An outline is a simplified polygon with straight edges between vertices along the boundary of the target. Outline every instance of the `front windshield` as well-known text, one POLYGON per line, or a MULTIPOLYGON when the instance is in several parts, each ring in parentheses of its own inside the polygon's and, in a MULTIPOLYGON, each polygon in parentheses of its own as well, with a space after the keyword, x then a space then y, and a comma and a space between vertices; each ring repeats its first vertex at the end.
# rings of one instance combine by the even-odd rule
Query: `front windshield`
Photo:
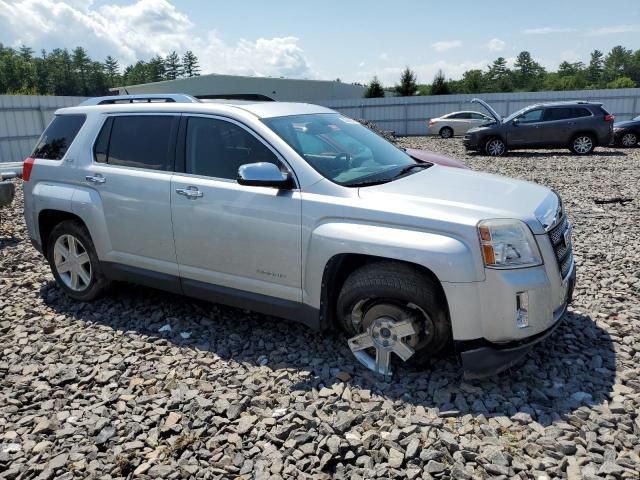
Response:
POLYGON ((279 117, 265 119, 262 121, 285 141, 315 169, 325 177, 334 182, 346 186, 360 186, 387 182, 406 174, 414 173, 418 168, 405 170, 408 166, 416 165, 416 161, 398 148, 359 123, 342 115, 341 114, 309 114, 279 117))
POLYGON ((526 107, 520 110, 519 110, 505 118, 503 123, 506 123, 510 121, 523 113, 528 109, 531 107, 526 107))

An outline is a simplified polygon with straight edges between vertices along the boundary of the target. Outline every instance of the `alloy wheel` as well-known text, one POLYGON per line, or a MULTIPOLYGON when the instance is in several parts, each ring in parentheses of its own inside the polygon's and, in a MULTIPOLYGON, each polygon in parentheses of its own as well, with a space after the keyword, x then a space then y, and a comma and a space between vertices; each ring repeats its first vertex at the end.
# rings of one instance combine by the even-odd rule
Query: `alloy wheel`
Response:
POLYGON ((64 234, 57 239, 54 245, 54 262, 55 268, 60 278, 68 288, 76 292, 80 292, 86 290, 91 283, 93 273, 90 258, 88 252, 82 243, 75 236, 68 234, 64 234))
POLYGON ((637 140, 638 140, 636 135, 632 133, 627 133, 622 137, 621 141, 622 145, 626 147, 630 147, 634 146, 637 142, 637 140))
POLYGON ((441 129, 440 134, 441 138, 447 139, 452 137, 453 136, 453 132, 451 128, 447 127, 441 129))
POLYGON ((491 139, 487 144, 486 149, 487 153, 491 156, 501 156, 505 151, 505 145, 503 141, 499 139, 491 139))
POLYGON ((581 154, 585 154, 590 152, 593 148, 593 143, 592 139, 588 136, 578 136, 574 141, 574 149, 577 153, 581 154))
POLYGON ((403 361, 409 360, 419 348, 429 342, 434 331, 433 323, 426 312, 413 304, 399 305, 390 300, 383 300, 371 303, 369 299, 357 303, 351 314, 353 324, 359 326, 362 332, 350 338, 348 344, 356 359, 367 368, 387 378, 391 375, 391 358, 393 353, 403 361))

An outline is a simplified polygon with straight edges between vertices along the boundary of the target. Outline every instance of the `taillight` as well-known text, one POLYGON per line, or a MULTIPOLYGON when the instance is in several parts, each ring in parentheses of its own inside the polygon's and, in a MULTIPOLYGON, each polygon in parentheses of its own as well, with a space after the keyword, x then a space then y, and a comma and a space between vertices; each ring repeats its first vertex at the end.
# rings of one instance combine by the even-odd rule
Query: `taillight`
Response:
POLYGON ((33 158, 29 157, 24 160, 23 167, 22 178, 24 182, 28 182, 32 171, 35 160, 33 158))
POLYGON ((613 122, 615 118, 615 116, 610 114, 606 114, 608 115, 605 115, 604 120, 607 122, 613 122))

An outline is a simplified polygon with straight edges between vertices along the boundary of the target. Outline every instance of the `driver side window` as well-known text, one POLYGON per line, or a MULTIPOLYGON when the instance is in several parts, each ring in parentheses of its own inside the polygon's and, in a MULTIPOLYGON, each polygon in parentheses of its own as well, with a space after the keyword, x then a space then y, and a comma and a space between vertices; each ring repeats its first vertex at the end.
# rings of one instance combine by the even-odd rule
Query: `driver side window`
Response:
POLYGON ((519 122, 524 124, 525 123, 533 123, 542 121, 543 114, 544 110, 542 109, 535 109, 524 113, 518 117, 519 122))
POLYGON ((224 120, 199 117, 190 117, 187 122, 185 151, 186 173, 233 180, 237 179, 239 166, 246 164, 260 162, 273 163, 283 171, 284 167, 271 150, 253 135, 240 126, 224 120))

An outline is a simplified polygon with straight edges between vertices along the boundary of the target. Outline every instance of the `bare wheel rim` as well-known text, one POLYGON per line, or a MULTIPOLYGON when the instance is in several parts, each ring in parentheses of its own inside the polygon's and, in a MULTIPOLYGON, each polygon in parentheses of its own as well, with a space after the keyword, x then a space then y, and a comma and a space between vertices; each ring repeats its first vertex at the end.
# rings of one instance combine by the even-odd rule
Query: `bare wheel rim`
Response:
POLYGON ((623 146, 628 147, 634 146, 637 142, 637 138, 635 134, 631 133, 626 133, 622 138, 622 142, 623 146))
POLYGON ((504 143, 500 140, 498 139, 494 139, 489 141, 487 145, 487 152, 492 156, 498 156, 503 154, 505 149, 504 143))
POLYGON ((391 358, 393 353, 405 362, 422 346, 430 341, 434 332, 434 326, 432 320, 426 312, 415 304, 409 303, 403 305, 396 303, 392 300, 383 300, 372 303, 367 299, 356 303, 351 313, 352 324, 362 332, 348 339, 348 344, 356 359, 366 367, 371 370, 386 377, 391 376, 391 358))
POLYGON ((69 234, 59 236, 54 245, 54 262, 55 268, 61 280, 67 287, 76 292, 80 292, 86 290, 90 285, 92 278, 92 271, 90 258, 88 253, 82 242, 74 236, 69 234))
POLYGON ((587 153, 591 151, 593 147, 593 142, 591 138, 587 136, 579 136, 574 141, 574 147, 575 151, 582 154, 587 153))

